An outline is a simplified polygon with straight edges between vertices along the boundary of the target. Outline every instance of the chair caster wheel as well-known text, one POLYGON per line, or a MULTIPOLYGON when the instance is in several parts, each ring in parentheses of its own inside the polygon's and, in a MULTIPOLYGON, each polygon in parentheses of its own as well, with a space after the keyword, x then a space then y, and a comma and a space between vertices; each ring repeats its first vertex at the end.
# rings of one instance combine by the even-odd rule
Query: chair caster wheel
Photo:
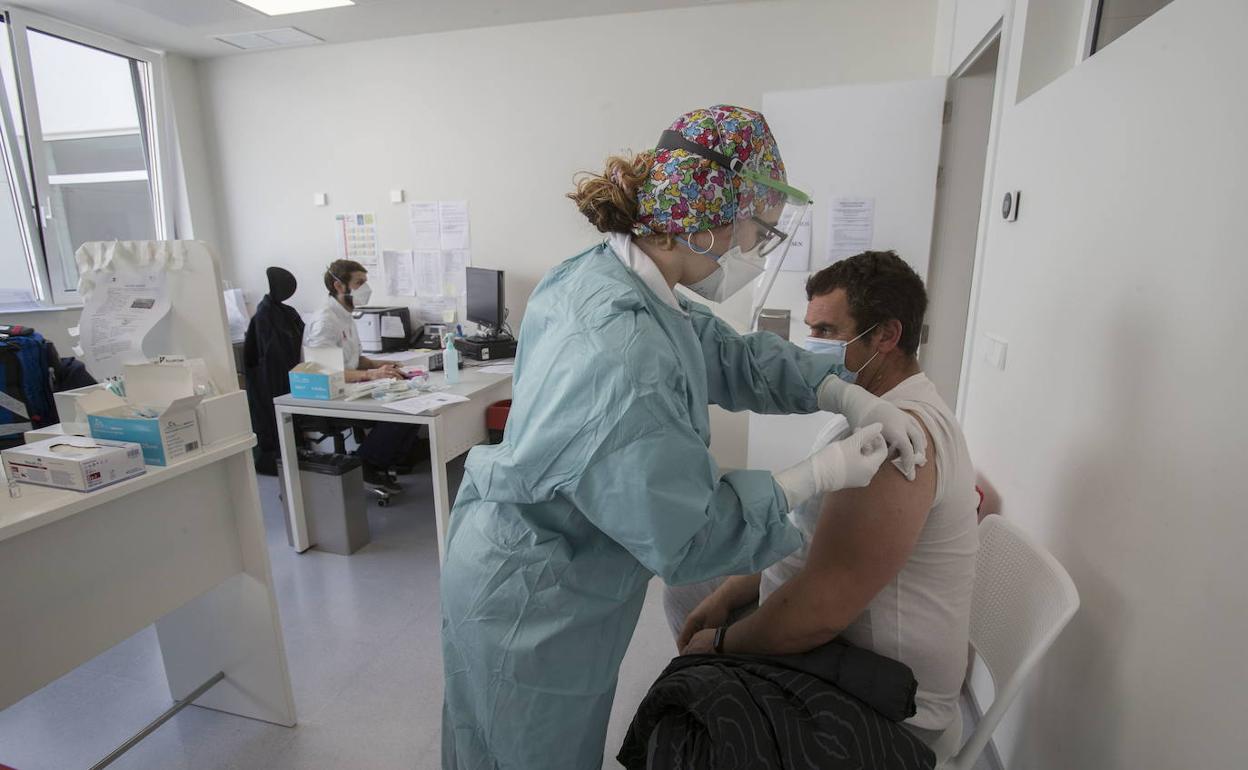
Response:
POLYGON ((377 501, 377 505, 380 507, 388 507, 390 504, 390 500, 383 498, 377 501))

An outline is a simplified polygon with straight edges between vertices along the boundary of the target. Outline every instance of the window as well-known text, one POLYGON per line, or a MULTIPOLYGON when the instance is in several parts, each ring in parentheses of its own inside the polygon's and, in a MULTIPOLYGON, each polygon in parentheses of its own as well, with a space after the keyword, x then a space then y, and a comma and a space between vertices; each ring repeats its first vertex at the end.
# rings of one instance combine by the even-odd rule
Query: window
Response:
POLYGON ((62 304, 76 302, 77 269, 74 254, 82 243, 99 240, 139 240, 172 238, 165 187, 161 179, 163 142, 158 131, 160 60, 156 53, 12 8, 0 17, 3 39, 0 45, 0 72, 3 145, 7 197, 0 208, 0 307, 35 302, 62 304))
POLYGON ((1097 12, 1090 53, 1094 54, 1170 3, 1173 0, 1097 0, 1097 12))

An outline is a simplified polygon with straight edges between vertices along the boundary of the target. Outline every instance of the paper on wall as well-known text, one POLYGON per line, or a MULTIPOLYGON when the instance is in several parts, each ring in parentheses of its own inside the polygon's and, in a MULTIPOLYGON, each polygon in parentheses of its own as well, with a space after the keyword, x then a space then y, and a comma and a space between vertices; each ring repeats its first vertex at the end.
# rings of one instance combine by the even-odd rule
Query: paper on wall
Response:
MULTIPOLYGON (((810 261, 812 250, 812 229, 813 210, 808 205, 805 209, 805 215, 795 231, 780 269, 786 271, 808 272, 810 268, 810 261)), ((779 226, 782 230, 786 229, 787 222, 781 222, 779 226)))
POLYGON ((409 251, 392 251, 388 250, 382 252, 382 262, 386 293, 390 296, 413 296, 417 295, 413 253, 409 251))
POLYGON ((371 213, 342 213, 336 215, 335 220, 338 258, 354 260, 367 267, 375 267, 380 259, 375 215, 371 213))
POLYGON ((427 250, 436 250, 441 248, 439 220, 439 204, 435 202, 410 202, 409 207, 409 224, 411 232, 413 249, 418 251, 427 250))
POLYGON ((142 350, 143 339, 169 311, 171 307, 167 283, 167 275, 162 266, 140 271, 119 270, 97 276, 90 294, 86 296, 80 324, 80 346, 89 368, 97 378, 106 379, 122 375, 124 364, 147 362, 142 350))
POLYGON ((440 249, 445 250, 467 249, 470 245, 468 205, 466 201, 441 201, 438 205, 440 232, 440 249))
POLYGON ((471 264, 470 252, 466 249, 455 249, 442 252, 442 294, 451 296, 460 297, 466 292, 466 267, 471 264))
POLYGON ((446 324, 454 322, 459 308, 459 297, 433 297, 421 298, 418 303, 416 312, 422 323, 446 324))
POLYGON ((413 252, 416 295, 422 297, 436 297, 443 295, 443 269, 442 252, 435 250, 418 250, 413 252))
POLYGON ((875 202, 874 198, 848 197, 839 197, 833 199, 830 204, 828 249, 826 259, 819 267, 821 268, 840 260, 870 249, 872 247, 875 212, 875 202))

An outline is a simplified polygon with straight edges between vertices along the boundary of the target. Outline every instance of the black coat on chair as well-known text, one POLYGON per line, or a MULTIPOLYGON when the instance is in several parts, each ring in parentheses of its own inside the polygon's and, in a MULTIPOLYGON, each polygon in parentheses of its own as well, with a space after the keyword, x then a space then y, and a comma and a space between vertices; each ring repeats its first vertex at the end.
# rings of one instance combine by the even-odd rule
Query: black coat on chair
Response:
POLYGON ((283 268, 271 267, 267 269, 270 291, 261 301, 249 323, 244 342, 244 359, 246 388, 253 429, 257 437, 256 462, 258 472, 275 474, 275 462, 278 450, 278 438, 273 398, 290 393, 288 372, 301 361, 304 322, 297 311, 283 302, 295 292, 296 284, 294 276, 283 268))

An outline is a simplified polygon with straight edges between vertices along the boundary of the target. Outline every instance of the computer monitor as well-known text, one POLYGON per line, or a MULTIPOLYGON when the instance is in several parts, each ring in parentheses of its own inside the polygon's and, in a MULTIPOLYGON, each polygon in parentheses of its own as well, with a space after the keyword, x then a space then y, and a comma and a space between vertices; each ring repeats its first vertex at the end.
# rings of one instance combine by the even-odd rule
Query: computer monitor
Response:
POLYGON ((483 333, 494 334, 501 333, 505 318, 504 271, 466 267, 466 290, 467 320, 489 329, 482 329, 483 333))

